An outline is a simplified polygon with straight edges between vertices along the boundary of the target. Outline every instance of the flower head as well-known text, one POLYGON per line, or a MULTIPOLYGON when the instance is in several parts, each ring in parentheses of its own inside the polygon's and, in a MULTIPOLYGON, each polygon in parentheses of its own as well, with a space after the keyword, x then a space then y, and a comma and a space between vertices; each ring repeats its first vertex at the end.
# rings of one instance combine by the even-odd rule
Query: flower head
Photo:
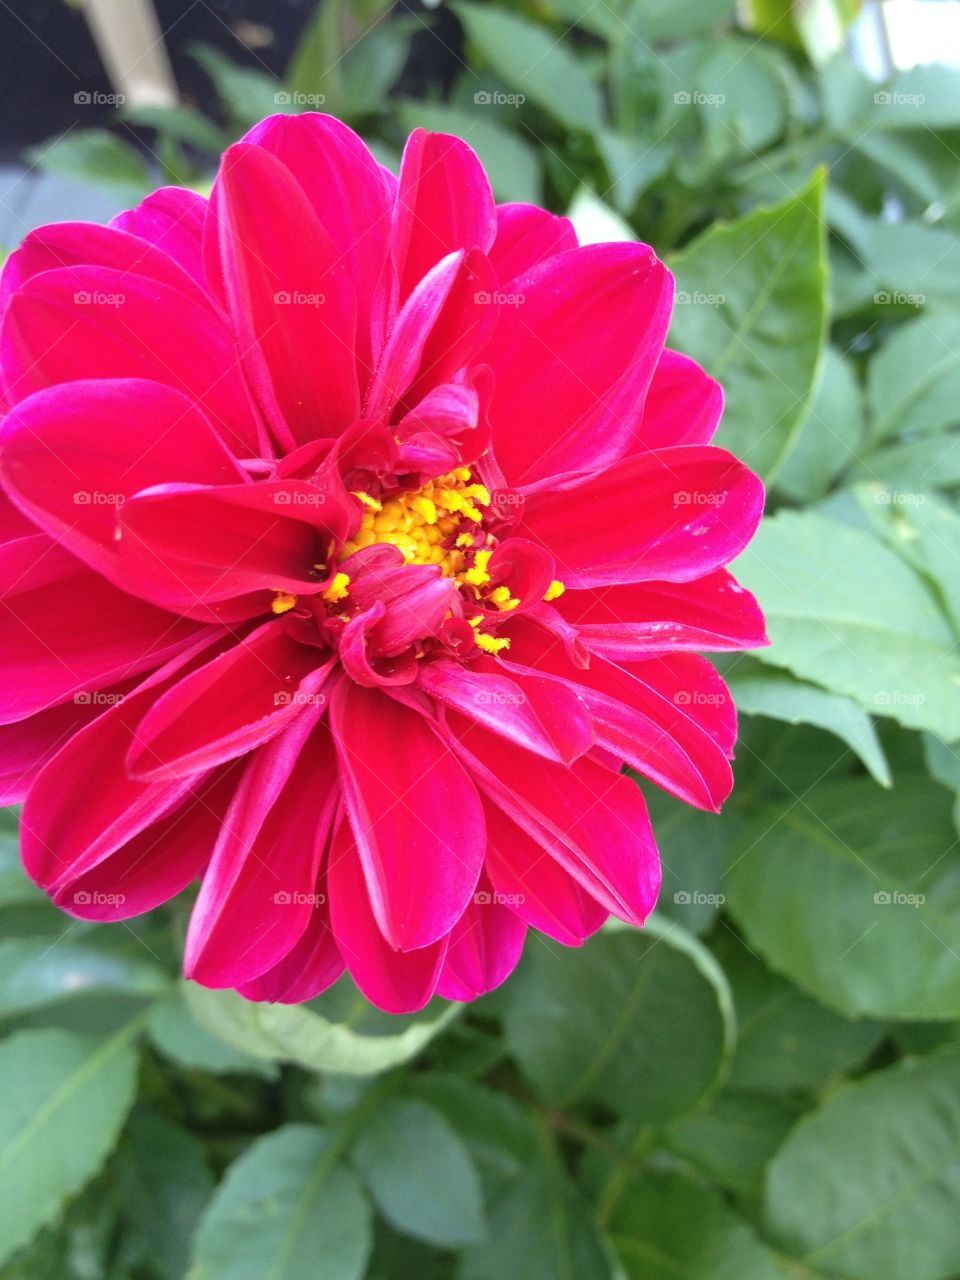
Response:
POLYGON ((695 806, 716 810, 729 791, 736 714, 719 676, 697 651, 742 649, 765 641, 759 609, 723 568, 750 540, 763 506, 760 482, 730 454, 709 444, 721 414, 721 389, 694 362, 663 347, 673 302, 670 272, 641 244, 578 245, 569 222, 529 205, 496 205, 476 155, 458 138, 415 132, 396 179, 333 117, 269 118, 226 153, 210 198, 165 188, 105 228, 65 222, 30 233, 2 278, 3 508, 3 797, 25 801, 22 848, 28 872, 71 914, 109 920, 152 909, 200 878, 185 951, 188 976, 257 999, 303 1001, 349 970, 369 999, 389 1011, 415 1010, 437 993, 467 1000, 499 984, 516 964, 528 926, 575 946, 612 914, 640 925, 656 901, 660 866, 642 795, 623 763, 695 806))

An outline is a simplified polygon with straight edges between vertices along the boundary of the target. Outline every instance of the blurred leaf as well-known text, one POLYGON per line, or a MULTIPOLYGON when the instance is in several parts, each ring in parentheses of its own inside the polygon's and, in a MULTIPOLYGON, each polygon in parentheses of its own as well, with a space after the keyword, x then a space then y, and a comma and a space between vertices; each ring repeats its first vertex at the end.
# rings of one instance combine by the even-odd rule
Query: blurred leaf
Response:
POLYGON ((817 1112, 799 1123, 769 1167, 767 1187, 767 1220, 770 1230, 815 1271, 873 1280, 935 1280, 955 1273, 960 1260, 955 1226, 960 1208, 960 1057, 942 1056, 923 1061, 909 1060, 871 1076, 827 1100, 817 1112))
POLYGON ((2 811, 3 819, 0 828, 0 907, 16 906, 46 902, 46 897, 25 872, 20 855, 20 846, 17 817, 10 810, 2 811))
POLYGON ((289 93, 284 93, 279 81, 265 72, 239 65, 230 58, 212 46, 193 44, 188 48, 191 55, 209 76, 233 123, 244 129, 281 110, 285 99, 289 100, 289 93))
POLYGON ((419 127, 435 131, 452 133, 464 139, 478 154, 486 170, 495 194, 502 201, 536 202, 540 199, 541 183, 539 167, 535 153, 522 139, 495 119, 486 118, 490 108, 476 107, 473 111, 436 103, 418 102, 401 99, 395 104, 403 129, 410 131, 419 127))
POLYGON ((309 1006, 249 1002, 232 991, 207 989, 190 982, 185 987, 188 1006, 202 1026, 234 1048, 266 1061, 295 1063, 306 1068, 355 1075, 373 1075, 412 1059, 458 1012, 458 1005, 450 1004, 432 1012, 403 1018, 377 1014, 358 993, 350 996, 350 1013, 344 1012, 343 1021, 331 1021, 309 1006), (370 1013, 372 1025, 367 1032, 362 1029, 363 1014, 370 1013))
POLYGON ((864 428, 863 396, 851 360, 835 349, 828 348, 821 366, 819 380, 809 408, 777 479, 778 489, 797 502, 813 502, 826 494, 835 478, 842 473, 863 446, 864 428))
POLYGON ((447 1248, 480 1243, 487 1235, 480 1185, 472 1160, 460 1138, 441 1114, 424 1102, 411 1099, 387 1099, 365 1123, 351 1149, 351 1158, 382 1215, 399 1231, 447 1248))
POLYGON ((816 1091, 830 1085, 840 1073, 858 1069, 883 1038, 885 1031, 883 1025, 848 1018, 819 1003, 764 966, 760 959, 727 929, 712 944, 732 988, 738 1025, 737 1045, 728 1083, 730 1089, 779 1092, 798 1090, 816 1091))
POLYGON ((19 938, 0 941, 0 1018, 7 1018, 66 998, 95 990, 112 991, 129 995, 152 995, 167 990, 170 980, 163 970, 145 958, 132 958, 96 949, 91 946, 43 938, 19 938))
POLYGON ((677 278, 677 302, 670 343, 699 360, 726 388, 726 410, 716 442, 734 451, 768 479, 781 465, 813 390, 825 322, 825 275, 822 212, 823 177, 819 172, 803 193, 781 205, 760 209, 733 224, 715 226, 669 260, 677 278))
MULTIPOLYGON (((501 7, 455 3, 450 6, 461 20, 468 38, 494 70, 509 85, 570 129, 579 130, 597 130, 603 125, 603 109, 600 91, 570 46, 542 27, 501 7)), ((477 78, 477 93, 485 93, 482 72, 477 78)))
POLYGON ((885 794, 865 779, 827 783, 787 810, 762 809, 744 829, 732 851, 727 882, 729 908, 750 943, 774 967, 824 1003, 851 1015, 897 1018, 960 1018, 960 869, 949 852, 955 841, 948 793, 922 778, 904 778, 895 790, 885 794))
POLYGON ((26 1242, 98 1171, 114 1144, 135 1095, 137 1056, 130 1042, 137 1024, 131 1023, 119 1033, 100 1043, 55 1029, 21 1031, 0 1043, 0 1181, 0 1263, 26 1242))
POLYGON ((750 1227, 711 1190, 678 1174, 650 1172, 630 1182, 610 1224, 612 1239, 630 1280, 709 1280, 782 1280, 783 1276, 773 1253, 760 1243, 750 1227))
POLYGON ((630 226, 587 187, 579 187, 567 214, 574 226, 580 245, 621 241, 633 241, 635 237, 630 226))
POLYGON ((187 1280, 313 1280, 359 1280, 364 1275, 371 1244, 371 1213, 357 1175, 338 1161, 338 1149, 321 1129, 292 1123, 256 1140, 229 1168, 200 1223, 187 1280))
POLYGON ((96 182, 123 187, 146 193, 153 185, 149 169, 142 155, 132 144, 104 129, 75 130, 59 137, 56 141, 29 149, 26 156, 29 163, 49 173, 86 182, 96 182))
POLYGON ((733 566, 737 578, 759 598, 766 616, 772 647, 755 652, 759 659, 851 697, 873 714, 891 717, 910 727, 928 729, 948 741, 960 735, 960 660, 949 625, 919 577, 873 535, 812 512, 782 512, 763 521, 751 545, 733 566))
POLYGON ((847 743, 856 753, 878 783, 885 787, 892 786, 890 771, 871 719, 862 708, 853 701, 782 673, 765 669, 759 664, 738 663, 727 679, 738 711, 750 715, 762 715, 794 724, 803 723, 816 726, 834 734, 847 743))
POLYGON ((696 81, 692 88, 697 90, 696 104, 702 127, 711 147, 718 154, 746 151, 752 157, 775 141, 785 131, 788 120, 788 107, 786 87, 779 74, 774 50, 750 39, 728 37, 705 41, 697 63, 696 81))
POLYGON ((187 1130, 154 1112, 134 1110, 113 1162, 120 1195, 131 1222, 144 1239, 154 1266, 169 1280, 183 1280, 189 1261, 191 1239, 215 1184, 206 1163, 203 1144, 187 1130))
POLYGON ((657 916, 675 920, 692 933, 700 935, 708 931, 716 921, 724 901, 722 880, 728 848, 741 820, 735 809, 728 807, 722 816, 693 808, 653 786, 645 786, 644 790, 661 857, 663 880, 657 906, 657 916))
POLYGON ((280 1072, 275 1064, 242 1052, 204 1028, 195 1019, 185 1000, 183 989, 181 988, 166 998, 155 1003, 149 1013, 148 1030, 151 1041, 164 1056, 188 1068, 217 1074, 234 1072, 254 1075, 267 1079, 275 1079, 280 1072))
POLYGON ((596 135, 596 143, 608 171, 610 186, 602 195, 624 214, 629 213, 640 195, 666 171, 671 156, 667 148, 647 140, 621 134, 605 128, 596 135))
POLYGON ((689 1110, 715 1086, 727 1068, 734 1035, 732 1004, 725 979, 709 953, 677 924, 650 920, 642 931, 610 925, 576 951, 544 943, 529 947, 505 994, 507 1009, 505 1028, 508 1045, 523 1073, 550 1107, 565 1108, 583 1097, 597 1098, 625 1117, 645 1123, 662 1122, 689 1110))
POLYGON ((216 157, 230 144, 231 138, 207 117, 195 109, 182 105, 167 107, 141 105, 124 109, 122 119, 133 128, 150 128, 216 157))

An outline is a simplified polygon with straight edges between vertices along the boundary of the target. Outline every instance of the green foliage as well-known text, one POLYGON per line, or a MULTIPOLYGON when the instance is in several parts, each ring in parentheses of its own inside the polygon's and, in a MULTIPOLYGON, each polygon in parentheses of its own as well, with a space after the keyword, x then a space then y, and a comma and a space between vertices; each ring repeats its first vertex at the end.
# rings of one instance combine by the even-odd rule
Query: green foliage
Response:
POLYGON ((271 111, 331 110, 362 131, 384 163, 395 166, 407 132, 418 125, 460 134, 480 152, 499 200, 537 201, 572 217, 583 240, 638 238, 652 244, 676 272, 679 299, 670 340, 723 381, 727 407, 717 442, 746 457, 768 481, 767 516, 734 570, 765 608, 771 646, 721 661, 740 712, 735 791, 721 817, 689 809, 644 783, 665 869, 660 907, 643 932, 609 926, 576 951, 531 936, 519 969, 502 990, 464 1009, 437 1001, 417 1016, 395 1019, 372 1010, 346 979, 305 1007, 264 1006, 178 982, 183 918, 175 907, 118 927, 66 922, 20 870, 12 812, 0 824, 0 1280, 676 1280, 956 1280, 960 1275, 960 864, 957 847, 960 783, 960 307, 960 74, 921 66, 877 85, 843 51, 856 0, 604 0, 464 0, 414 17, 378 0, 315 5, 283 81, 209 46, 191 50, 220 102, 213 121, 188 106, 120 112, 112 130, 73 130, 29 159, 69 179, 107 183, 131 203, 161 181, 208 184, 218 151, 271 111), (446 46, 449 75, 429 61, 446 46))

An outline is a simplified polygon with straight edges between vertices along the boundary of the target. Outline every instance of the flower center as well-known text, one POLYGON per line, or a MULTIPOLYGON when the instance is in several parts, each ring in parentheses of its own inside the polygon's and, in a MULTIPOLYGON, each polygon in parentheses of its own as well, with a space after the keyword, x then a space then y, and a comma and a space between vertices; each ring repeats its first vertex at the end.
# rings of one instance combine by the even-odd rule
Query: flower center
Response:
POLYGON ((377 544, 392 544, 399 549, 408 564, 437 564, 442 574, 464 584, 478 586, 489 580, 485 568, 496 541, 484 526, 491 502, 490 493, 483 484, 474 482, 470 468, 462 467, 429 482, 418 490, 401 492, 381 501, 363 493, 354 494, 365 506, 362 524, 353 539, 344 546, 342 555, 346 557, 363 548, 377 544))

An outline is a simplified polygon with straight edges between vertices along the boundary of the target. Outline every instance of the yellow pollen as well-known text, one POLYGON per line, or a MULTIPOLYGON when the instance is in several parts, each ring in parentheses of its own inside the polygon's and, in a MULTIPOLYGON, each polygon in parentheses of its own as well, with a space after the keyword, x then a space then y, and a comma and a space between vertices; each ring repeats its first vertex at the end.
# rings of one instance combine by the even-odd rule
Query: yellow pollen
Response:
POLYGON ((279 615, 287 612, 295 607, 297 602, 297 596, 291 593, 282 591, 277 591, 271 605, 271 609, 274 614, 279 615))
POLYGON ((549 602, 558 598, 563 595, 566 589, 564 584, 558 580, 553 580, 550 584, 543 598, 544 601, 549 602))
POLYGON ((350 579, 349 575, 343 572, 336 573, 332 582, 322 593, 323 598, 330 602, 337 602, 344 599, 348 594, 350 579))
POLYGON ((375 512, 382 510, 382 506, 380 502, 364 492, 360 491, 353 491, 352 496, 356 497, 365 507, 375 512))
POLYGON ((496 654, 510 647, 510 639, 503 637, 497 637, 484 633, 477 633, 475 636, 475 642, 480 649, 491 654, 496 654))
POLYGON ((511 596, 509 588, 505 586, 501 586, 494 589, 490 594, 490 598, 493 602, 500 610, 507 611, 517 608, 520 603, 519 599, 511 596))
POLYGON ((492 552, 484 550, 476 553, 473 566, 464 573, 463 577, 464 581, 473 586, 483 586, 490 582, 490 575, 487 568, 492 552))

